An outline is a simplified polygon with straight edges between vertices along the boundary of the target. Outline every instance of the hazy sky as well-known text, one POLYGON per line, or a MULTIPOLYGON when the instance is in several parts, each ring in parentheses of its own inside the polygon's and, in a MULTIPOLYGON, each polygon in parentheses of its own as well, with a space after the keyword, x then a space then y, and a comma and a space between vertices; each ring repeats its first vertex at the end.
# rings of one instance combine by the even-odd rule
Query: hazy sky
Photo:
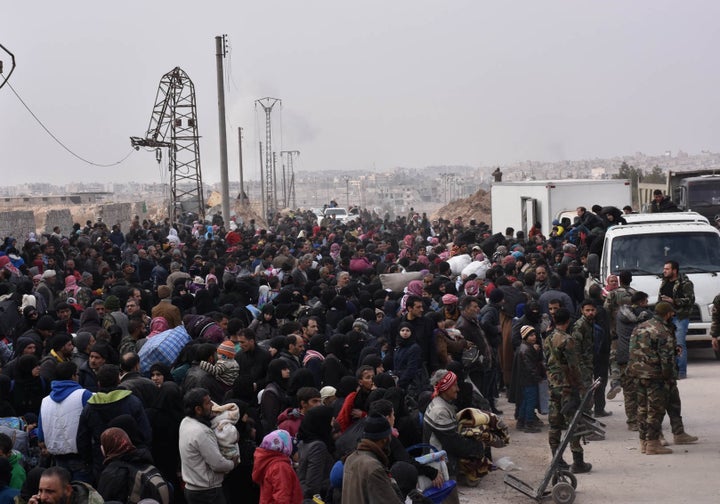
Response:
MULTIPOLYGON (((16 55, 17 67, 9 82, 50 130, 77 154, 101 164, 117 161, 130 151, 129 137, 145 135, 160 78, 177 65, 187 72, 196 87, 204 180, 220 181, 214 36, 227 33, 230 47, 226 90, 230 180, 238 180, 237 127, 244 127, 246 178, 259 178, 257 132, 264 134, 264 116, 255 110, 254 100, 267 96, 282 98, 283 106, 274 113, 276 150, 301 150, 297 169, 387 169, 438 164, 487 165, 529 160, 552 161, 644 153, 720 151, 719 73, 714 56, 720 46, 719 1, 594 1, 366 0, 360 3, 337 0, 136 1, 43 1, 3 3, 0 42, 16 55)), ((117 168, 91 167, 68 154, 43 131, 6 86, 0 90, 0 185, 12 185, 30 181, 61 183, 77 181, 161 181, 154 154, 140 150, 117 168)))

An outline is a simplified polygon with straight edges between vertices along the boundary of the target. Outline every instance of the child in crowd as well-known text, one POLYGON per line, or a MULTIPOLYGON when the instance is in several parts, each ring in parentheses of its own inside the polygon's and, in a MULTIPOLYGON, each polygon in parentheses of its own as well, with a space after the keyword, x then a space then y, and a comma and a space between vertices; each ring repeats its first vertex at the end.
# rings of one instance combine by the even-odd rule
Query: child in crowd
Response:
POLYGON ((239 374, 239 366, 235 358, 235 348, 233 342, 226 340, 218 346, 215 364, 204 361, 200 361, 201 368, 210 374, 222 383, 228 391, 233 385, 239 374))

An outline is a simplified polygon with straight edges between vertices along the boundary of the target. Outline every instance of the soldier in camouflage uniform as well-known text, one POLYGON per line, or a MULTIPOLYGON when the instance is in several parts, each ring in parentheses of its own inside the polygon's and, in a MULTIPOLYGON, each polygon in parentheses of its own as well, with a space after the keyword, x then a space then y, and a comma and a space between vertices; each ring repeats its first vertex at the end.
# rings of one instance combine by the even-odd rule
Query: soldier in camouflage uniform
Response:
POLYGON ((673 451, 663 446, 660 441, 662 419, 668 403, 668 391, 666 384, 675 377, 674 361, 675 357, 674 334, 675 329, 671 321, 675 313, 672 305, 666 302, 659 302, 655 308, 655 317, 638 325, 632 332, 629 347, 628 373, 634 378, 637 392, 638 409, 637 414, 641 451, 649 455, 658 454, 669 454, 673 451))
POLYGON ((712 312, 712 321, 710 330, 710 334, 712 339, 712 348, 716 353, 720 352, 720 342, 718 338, 720 337, 720 293, 714 299, 712 305, 713 305, 712 312))
MULTIPOLYGON (((560 445, 562 429, 566 429, 580 403, 579 393, 582 385, 581 366, 578 345, 574 338, 566 332, 570 324, 570 314, 567 309, 561 308, 555 313, 555 329, 544 341, 544 351, 547 362, 547 374, 549 386, 549 442, 553 456, 560 445)), ((570 443, 573 459, 572 471, 576 473, 590 472, 592 465, 583 461, 584 455, 579 436, 574 436, 570 443)), ((568 467, 564 460, 560 459, 560 465, 563 469, 568 467)))
POLYGON ((648 293, 638 291, 633 294, 629 305, 621 305, 617 313, 616 320, 617 344, 616 361, 621 374, 621 383, 628 430, 638 431, 637 416, 637 404, 635 384, 634 378, 627 372, 629 357, 629 344, 632 331, 641 323, 651 319, 654 313, 648 306, 648 293))
POLYGON ((580 392, 581 396, 592 384, 593 380, 594 358, 594 322, 596 314, 596 308, 592 300, 586 298, 581 305, 581 316, 575 323, 572 329, 572 336, 576 343, 576 349, 578 354, 581 377, 580 392))
POLYGON ((663 278, 659 291, 659 301, 667 302, 671 304, 676 314, 672 321, 675 326, 675 337, 678 345, 682 350, 676 358, 678 367, 678 379, 684 379, 687 375, 687 351, 686 340, 689 324, 689 318, 695 303, 694 288, 693 284, 686 275, 679 273, 679 266, 677 261, 666 261, 663 268, 663 278))
POLYGON ((618 274, 619 282, 619 287, 609 293, 604 302, 604 307, 609 316, 610 324, 611 349, 610 354, 610 389, 607 394, 607 399, 611 400, 615 398, 622 388, 622 374, 621 367, 617 360, 617 354, 618 338, 616 326, 616 320, 617 314, 621 306, 629 304, 632 296, 637 291, 629 285, 632 281, 632 273, 628 271, 622 271, 618 274))

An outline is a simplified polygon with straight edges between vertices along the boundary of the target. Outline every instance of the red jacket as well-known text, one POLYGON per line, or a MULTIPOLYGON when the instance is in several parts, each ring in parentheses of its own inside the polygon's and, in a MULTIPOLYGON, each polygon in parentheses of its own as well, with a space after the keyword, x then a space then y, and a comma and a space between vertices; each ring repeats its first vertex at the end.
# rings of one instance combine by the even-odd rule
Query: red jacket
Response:
POLYGON ((260 504, 301 504, 303 500, 302 491, 298 477, 291 465, 290 458, 283 453, 258 447, 254 454, 254 465, 252 473, 252 479, 260 488, 260 504))

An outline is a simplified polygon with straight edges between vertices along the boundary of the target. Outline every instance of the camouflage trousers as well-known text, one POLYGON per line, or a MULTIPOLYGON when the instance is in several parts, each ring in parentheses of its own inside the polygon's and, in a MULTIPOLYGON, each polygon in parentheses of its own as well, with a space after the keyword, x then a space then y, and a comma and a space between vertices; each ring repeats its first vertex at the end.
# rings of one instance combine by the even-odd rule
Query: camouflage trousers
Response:
MULTIPOLYGON (((563 416, 562 411, 563 405, 569 401, 572 395, 572 389, 568 387, 557 388, 552 386, 549 391, 549 410, 548 419, 549 427, 548 438, 551 449, 558 448, 561 442, 562 430, 566 430, 574 414, 574 411, 563 416)), ((580 443, 580 437, 574 436, 570 442, 571 452, 583 453, 583 449, 580 443)))
POLYGON ((666 411, 669 418, 672 433, 676 435, 684 433, 684 427, 681 414, 681 402, 679 392, 676 381, 665 382, 665 387, 667 396, 666 411))
POLYGON ((611 388, 618 384, 621 384, 622 382, 624 372, 622 364, 618 364, 617 359, 617 350, 618 340, 614 338, 611 342, 609 361, 610 365, 610 386, 611 388))
POLYGON ((637 392, 635 384, 635 379, 627 374, 627 364, 618 364, 621 373, 620 378, 620 383, 622 387, 624 399, 624 406, 626 415, 626 419, 627 424, 637 424, 637 392))
POLYGON ((638 423, 640 440, 658 440, 661 433, 662 420, 667 406, 668 391, 665 381, 661 380, 641 379, 636 379, 635 384, 637 392, 637 419, 638 423))

